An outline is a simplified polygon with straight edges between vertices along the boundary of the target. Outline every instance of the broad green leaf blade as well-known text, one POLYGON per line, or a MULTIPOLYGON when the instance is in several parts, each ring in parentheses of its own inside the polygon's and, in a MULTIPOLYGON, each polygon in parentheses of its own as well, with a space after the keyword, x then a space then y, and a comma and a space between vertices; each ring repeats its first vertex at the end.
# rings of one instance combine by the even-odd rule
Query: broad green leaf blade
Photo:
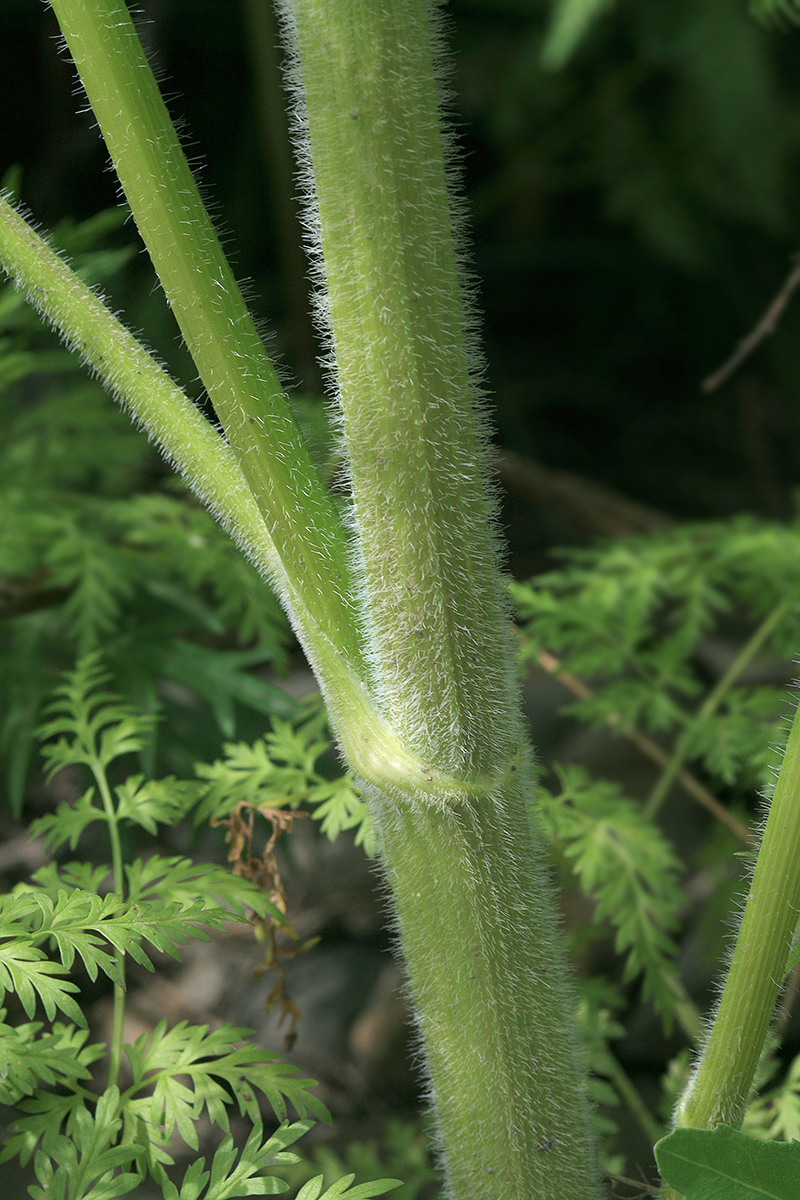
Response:
POLYGON ((714 1130, 678 1129, 657 1143, 655 1153, 659 1171, 666 1182, 683 1194, 685 1200, 796 1200, 800 1193, 800 1143, 764 1142, 722 1124, 714 1130))

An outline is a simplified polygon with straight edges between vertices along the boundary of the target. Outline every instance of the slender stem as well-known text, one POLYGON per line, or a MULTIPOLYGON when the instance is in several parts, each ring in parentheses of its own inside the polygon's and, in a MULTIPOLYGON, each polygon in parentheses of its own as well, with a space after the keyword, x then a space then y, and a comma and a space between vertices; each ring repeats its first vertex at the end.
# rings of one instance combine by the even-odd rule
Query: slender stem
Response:
POLYGON ((655 816, 669 792, 691 750, 691 742, 696 728, 715 712, 739 677, 755 656, 796 601, 795 597, 789 596, 777 604, 760 624, 729 666, 682 733, 676 745, 668 765, 661 775, 648 800, 645 810, 648 816, 655 816))
POLYGON ((198 370, 256 502, 263 513, 287 576, 296 580, 324 635, 338 647, 359 675, 363 667, 363 649, 352 598, 357 594, 346 536, 319 473, 311 461, 280 384, 221 249, 132 22, 125 0, 53 0, 53 7, 139 229, 198 370))
MULTIPOLYGON (((283 561, 269 525, 254 498, 244 474, 229 444, 209 423, 148 352, 9 203, 0 194, 0 261, 34 306, 52 322, 148 433, 281 595, 311 661, 325 681, 328 693, 342 704, 364 690, 346 656, 327 634, 336 620, 328 617, 328 600, 318 606, 319 592, 305 590, 303 577, 291 574, 298 560, 283 561)), ((298 536, 308 541, 318 536, 315 530, 302 524, 302 514, 297 514, 298 536)), ((329 603, 335 607, 342 600, 333 593, 329 603)))
POLYGON ((604 1070, 627 1107, 646 1139, 652 1145, 662 1137, 664 1132, 663 1128, 650 1111, 636 1087, 614 1053, 608 1049, 604 1062, 604 1070))
POLYGON ((246 46, 251 66, 255 113, 264 163, 268 174, 275 230, 275 242, 286 300, 289 352, 306 388, 317 393, 322 389, 309 306, 306 259, 303 252, 299 208, 297 202, 284 93, 281 84, 281 60, 277 21, 273 0, 240 0, 246 35, 246 46))
MULTIPOLYGON (((102 764, 97 758, 90 764, 102 801, 106 816, 112 859, 113 891, 123 898, 126 894, 126 889, 120 837, 116 811, 102 764)), ((122 950, 115 948, 114 953, 117 968, 118 978, 114 983, 113 996, 113 1020, 110 1047, 108 1087, 114 1087, 118 1085, 124 1037, 125 996, 125 956, 122 950)))
POLYGON ((713 1128, 723 1122, 736 1127, 740 1126, 752 1081, 785 972, 800 909, 800 716, 796 711, 775 790, 726 983, 710 1035, 697 1070, 677 1108, 677 1125, 699 1128, 713 1128))

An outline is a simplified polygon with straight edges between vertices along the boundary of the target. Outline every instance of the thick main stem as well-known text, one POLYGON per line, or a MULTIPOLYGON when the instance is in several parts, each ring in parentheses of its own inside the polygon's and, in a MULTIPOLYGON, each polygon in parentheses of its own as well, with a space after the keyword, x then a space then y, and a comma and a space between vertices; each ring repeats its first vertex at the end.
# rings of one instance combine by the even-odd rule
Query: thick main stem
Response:
POLYGON ((375 722, 337 726, 345 752, 373 799, 383 840, 383 854, 423 1041, 450 1196, 460 1200, 585 1200, 597 1195, 597 1175, 566 965, 537 831, 529 823, 530 773, 519 711, 510 628, 492 525, 493 494, 486 482, 486 441, 454 240, 434 72, 433 7, 425 0, 296 0, 284 5, 300 106, 301 146, 314 196, 310 217, 346 436, 378 711, 375 722))
POLYGON ((582 1064, 572 1023, 573 1000, 562 955, 550 886, 538 837, 526 821, 526 798, 534 782, 524 760, 493 790, 471 800, 451 794, 429 808, 394 788, 370 789, 378 810, 385 857, 425 1055, 449 1195, 459 1200, 585 1200, 599 1196, 596 1159, 582 1084, 582 1064))

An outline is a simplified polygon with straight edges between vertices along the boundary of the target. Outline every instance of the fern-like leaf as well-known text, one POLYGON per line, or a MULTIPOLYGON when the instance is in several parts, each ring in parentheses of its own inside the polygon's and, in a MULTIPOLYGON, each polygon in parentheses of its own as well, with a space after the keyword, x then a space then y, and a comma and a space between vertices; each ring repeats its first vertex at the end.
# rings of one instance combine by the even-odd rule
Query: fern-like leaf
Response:
POLYGON ((131 1165, 144 1148, 137 1144, 114 1145, 122 1121, 119 1115, 119 1090, 111 1087, 99 1098, 94 1116, 83 1106, 75 1111, 75 1130, 73 1138, 61 1135, 55 1138, 49 1153, 38 1151, 33 1162, 40 1187, 31 1186, 29 1190, 35 1200, 111 1200, 115 1197, 129 1193, 142 1182, 142 1174, 130 1172, 117 1173, 118 1167, 131 1165))
POLYGON ((309 1181, 298 1194, 296 1200, 338 1200, 342 1198, 349 1200, 371 1200, 371 1198, 380 1196, 402 1185, 402 1181, 393 1179, 385 1179, 359 1185, 352 1186, 355 1176, 351 1173, 340 1179, 323 1192, 323 1178, 319 1176, 309 1181))
MULTIPOLYGON (((800 1139, 800 1055, 794 1058, 781 1082, 752 1101, 747 1109, 742 1127, 744 1131, 769 1140, 795 1141, 800 1139)), ((777 1047, 773 1047, 772 1061, 767 1065, 778 1068, 773 1055, 777 1047)), ((756 1079, 756 1087, 763 1086, 756 1079)))
POLYGON ((170 776, 157 780, 147 780, 141 775, 131 775, 120 785, 114 788, 117 819, 137 824, 155 836, 158 824, 175 825, 194 807, 201 793, 201 788, 196 782, 183 780, 170 776))
POLYGON ((204 927, 220 929, 231 916, 226 908, 195 899, 191 902, 127 901, 112 893, 103 897, 79 890, 59 891, 54 899, 49 892, 30 888, 13 895, 0 898, 0 1000, 5 990, 15 990, 30 1017, 35 1007, 34 989, 38 991, 50 1020, 58 1007, 81 1025, 86 1022, 69 994, 79 989, 73 984, 59 977, 71 968, 77 952, 92 979, 101 971, 121 987, 117 960, 105 947, 109 945, 123 955, 127 954, 148 970, 154 969, 142 943, 148 943, 158 951, 179 958, 178 946, 193 938, 208 940, 204 927), (61 957, 61 965, 47 961, 38 943, 51 940, 61 957))
POLYGON ((69 1086, 78 1081, 90 1078, 90 1065, 104 1054, 104 1047, 97 1045, 85 1046, 88 1031, 56 1023, 50 1031, 42 1033, 42 1024, 38 1022, 10 1026, 5 1023, 5 1010, 0 1010, 0 1103, 11 1106, 17 1104, 22 1097, 32 1094, 41 1086, 69 1086))
POLYGON ((57 741, 47 743, 43 749, 48 778, 64 766, 81 763, 103 771, 116 759, 125 754, 142 750, 152 726, 153 718, 135 710, 107 687, 110 677, 99 652, 93 652, 82 657, 56 691, 56 698, 48 708, 48 718, 39 730, 44 738, 58 737, 57 741))
POLYGON ((159 901, 188 906, 201 902, 206 906, 203 911, 214 916, 215 920, 236 918, 245 920, 249 909, 263 919, 270 919, 280 924, 286 924, 286 917, 257 885, 242 876, 233 875, 226 867, 212 863, 195 863, 185 858, 153 855, 146 859, 138 858, 125 866, 130 898, 134 902, 156 905, 159 901))
POLYGON ((46 848, 51 854, 68 842, 70 849, 74 851, 81 835, 88 826, 96 822, 104 822, 108 820, 107 814, 95 803, 96 789, 91 787, 73 803, 63 802, 57 806, 55 812, 46 814, 30 824, 29 828, 31 837, 42 837, 46 848))
POLYGON ((86 1101, 77 1091, 67 1089, 64 1093, 38 1090, 34 1095, 19 1102, 17 1109, 18 1113, 11 1125, 12 1137, 7 1140, 0 1155, 0 1163, 17 1158, 24 1167, 40 1146, 44 1153, 53 1156, 57 1149, 64 1128, 69 1136, 76 1127, 75 1120, 77 1111, 85 1107, 86 1101))
POLYGON ((197 1148, 196 1122, 205 1110, 212 1122, 227 1131, 229 1127, 228 1107, 236 1102, 241 1113, 258 1122, 259 1112, 255 1091, 261 1091, 280 1120, 286 1120, 288 1101, 303 1118, 308 1114, 322 1120, 330 1120, 326 1107, 311 1093, 314 1081, 302 1077, 297 1069, 276 1059, 268 1052, 251 1045, 241 1045, 253 1031, 225 1025, 210 1032, 206 1026, 188 1026, 184 1021, 169 1030, 162 1020, 149 1036, 143 1035, 132 1045, 125 1048, 133 1075, 133 1084, 126 1094, 123 1116, 132 1137, 143 1127, 152 1146, 166 1147, 176 1129, 192 1147, 197 1148))
POLYGON ((378 849, 377 834, 370 811, 350 773, 329 780, 317 768, 317 762, 330 747, 324 710, 315 697, 311 713, 295 724, 275 718, 270 734, 251 745, 243 743, 224 745, 225 757, 212 764, 198 764, 196 770, 204 785, 204 793, 196 809, 196 821, 225 817, 239 804, 277 808, 307 804, 331 841, 346 829, 354 829, 356 844, 362 844, 367 854, 374 857, 378 849))
POLYGON ((335 840, 343 830, 355 829, 355 843, 363 846, 368 857, 376 857, 379 847, 378 834, 368 805, 361 793, 353 784, 352 778, 349 774, 337 779, 324 781, 309 789, 308 803, 313 806, 312 815, 320 824, 322 830, 330 840, 335 840))
POLYGON ((226 1136, 211 1161, 210 1170, 206 1170, 205 1159, 199 1159, 187 1169, 179 1191, 170 1181, 165 1179, 162 1185, 165 1200, 233 1200, 237 1197, 256 1195, 276 1195, 286 1190, 287 1185, 281 1179, 262 1173, 274 1167, 297 1161, 298 1156, 286 1149, 309 1129, 311 1122, 302 1121, 292 1124, 285 1123, 266 1141, 260 1122, 255 1125, 239 1155, 230 1135, 226 1136))
POLYGON ((558 839, 584 892, 596 902, 596 920, 609 922, 615 930, 615 949, 626 956, 625 979, 643 974, 643 997, 652 999, 667 1028, 671 1027, 678 995, 677 977, 671 962, 676 949, 668 933, 678 925, 678 914, 684 901, 676 880, 681 866, 657 826, 644 815, 640 806, 623 796, 615 784, 591 779, 580 767, 572 766, 557 768, 563 791, 555 797, 541 789, 539 812, 551 834, 558 839))
POLYGON ((41 1001, 48 1019, 53 1020, 58 1009, 78 1025, 85 1026, 86 1021, 74 997, 79 990, 78 986, 65 978, 66 972, 64 967, 47 959, 43 951, 25 939, 7 939, 0 942, 0 1003, 9 991, 16 993, 28 1017, 32 1018, 35 1012, 37 995, 41 1001))

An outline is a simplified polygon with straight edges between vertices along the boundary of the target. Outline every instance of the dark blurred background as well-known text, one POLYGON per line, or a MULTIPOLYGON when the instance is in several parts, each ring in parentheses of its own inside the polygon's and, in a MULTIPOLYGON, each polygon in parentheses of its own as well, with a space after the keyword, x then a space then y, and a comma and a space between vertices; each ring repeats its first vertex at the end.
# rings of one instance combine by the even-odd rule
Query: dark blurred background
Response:
MULTIPOLYGON (((800 297, 789 304, 777 331, 723 388, 705 395, 700 382, 731 353, 779 290, 800 247, 800 30, 764 31, 747 17, 745 0, 621 0, 594 28, 562 71, 546 72, 539 61, 551 8, 544 0, 451 0, 447 17, 454 56, 454 111, 469 196, 473 261, 484 316, 488 381, 500 442, 545 468, 571 472, 677 518, 705 518, 746 510, 782 518, 792 516, 800 463, 800 297)), ((140 29, 184 132, 240 278, 251 280, 252 303, 286 368, 287 377, 311 392, 320 388, 304 295, 304 269, 292 227, 294 187, 287 172, 285 131, 281 128, 276 37, 258 0, 143 0, 140 29)), ((58 53, 55 16, 38 0, 3 0, 0 9, 0 174, 20 163, 22 200, 43 225, 84 217, 116 202, 116 190, 97 131, 77 96, 67 56, 58 53)), ((142 254, 109 289, 114 302, 186 382, 194 378, 142 254)), ((590 533, 564 509, 563 498, 546 495, 523 531, 534 560, 544 546, 590 533)), ((129 224, 118 235, 123 242, 135 236, 129 224)))

